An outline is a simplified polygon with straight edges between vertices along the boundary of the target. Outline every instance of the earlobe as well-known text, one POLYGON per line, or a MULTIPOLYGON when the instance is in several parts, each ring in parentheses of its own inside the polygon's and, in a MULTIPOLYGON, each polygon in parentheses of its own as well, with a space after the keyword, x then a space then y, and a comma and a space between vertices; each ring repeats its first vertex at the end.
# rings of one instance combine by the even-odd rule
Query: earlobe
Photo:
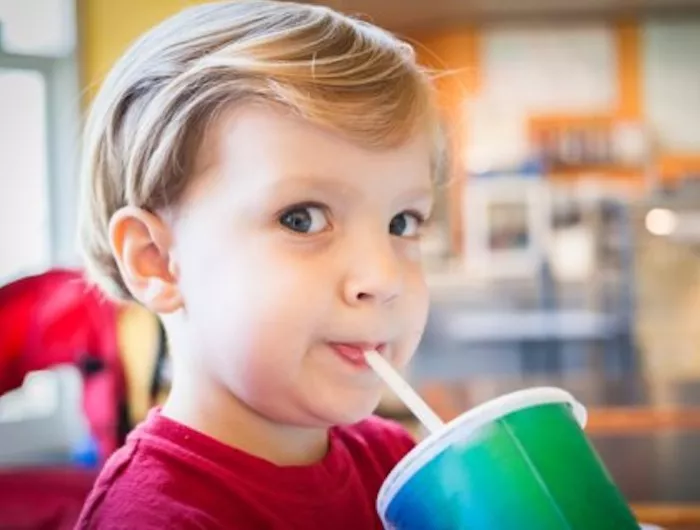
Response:
POLYGON ((156 313, 163 314, 171 313, 183 307, 181 295, 175 283, 167 283, 158 278, 152 278, 149 281, 140 301, 156 313))
POLYGON ((156 215, 136 207, 124 207, 116 212, 110 220, 109 235, 112 251, 125 283, 134 297, 150 310, 159 313, 169 313, 182 308, 182 301, 177 282, 177 276, 173 273, 178 269, 174 263, 171 250, 172 240, 169 227, 156 215))

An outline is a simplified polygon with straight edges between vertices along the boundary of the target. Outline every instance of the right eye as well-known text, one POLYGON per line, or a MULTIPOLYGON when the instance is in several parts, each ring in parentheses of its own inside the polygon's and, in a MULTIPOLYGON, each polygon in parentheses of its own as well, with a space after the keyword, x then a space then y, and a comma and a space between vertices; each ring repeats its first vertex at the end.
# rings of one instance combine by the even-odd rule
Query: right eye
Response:
POLYGON ((282 226, 294 232, 305 234, 313 234, 321 232, 326 229, 329 225, 326 213, 323 207, 311 205, 296 206, 287 210, 280 216, 279 221, 282 226))

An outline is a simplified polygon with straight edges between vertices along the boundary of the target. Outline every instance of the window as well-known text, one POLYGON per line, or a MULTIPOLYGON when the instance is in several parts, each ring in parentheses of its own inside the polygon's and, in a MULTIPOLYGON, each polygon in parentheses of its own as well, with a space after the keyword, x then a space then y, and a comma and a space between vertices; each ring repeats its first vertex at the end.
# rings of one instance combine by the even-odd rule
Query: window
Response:
POLYGON ((72 265, 76 263, 75 239, 77 180, 76 164, 79 148, 79 87, 75 49, 75 0, 0 0, 0 285, 8 280, 52 266, 72 265))
POLYGON ((4 68, 0 65, 0 281, 44 267, 50 262, 49 195, 47 168, 46 121, 46 90, 44 77, 39 71, 4 68))

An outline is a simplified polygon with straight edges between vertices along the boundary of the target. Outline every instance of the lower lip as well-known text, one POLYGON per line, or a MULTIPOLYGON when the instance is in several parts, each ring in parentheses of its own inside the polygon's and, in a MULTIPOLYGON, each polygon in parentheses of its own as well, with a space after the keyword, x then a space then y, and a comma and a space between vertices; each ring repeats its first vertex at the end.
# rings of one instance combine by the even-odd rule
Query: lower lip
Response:
MULTIPOLYGON (((346 362, 358 368, 366 369, 370 368, 365 359, 365 350, 360 347, 352 345, 332 343, 334 344, 330 344, 331 348, 346 362)), ((380 352, 384 349, 383 344, 375 349, 380 352)))

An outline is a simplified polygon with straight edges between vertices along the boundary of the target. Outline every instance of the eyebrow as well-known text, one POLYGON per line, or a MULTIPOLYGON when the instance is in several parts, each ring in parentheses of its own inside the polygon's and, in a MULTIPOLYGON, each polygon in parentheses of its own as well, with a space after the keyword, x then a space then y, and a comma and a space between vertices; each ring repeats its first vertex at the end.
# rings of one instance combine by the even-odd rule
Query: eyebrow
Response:
POLYGON ((324 178, 320 176, 310 175, 289 174, 271 184, 277 189, 296 188, 300 183, 322 191, 337 192, 339 187, 337 182, 331 182, 328 178, 324 178))
POLYGON ((434 196, 433 188, 429 187, 422 186, 420 187, 413 188, 401 194, 402 200, 410 201, 419 200, 433 200, 434 196))
MULTIPOLYGON (((341 186, 336 182, 331 181, 327 178, 311 174, 309 175, 296 175, 292 174, 276 182, 273 186, 279 189, 298 186, 300 182, 310 186, 321 191, 336 193, 340 192, 345 193, 349 192, 354 194, 359 195, 359 191, 350 186, 341 186)), ((400 201, 405 201, 432 200, 434 195, 432 187, 426 186, 419 186, 407 190, 400 193, 400 201)))

